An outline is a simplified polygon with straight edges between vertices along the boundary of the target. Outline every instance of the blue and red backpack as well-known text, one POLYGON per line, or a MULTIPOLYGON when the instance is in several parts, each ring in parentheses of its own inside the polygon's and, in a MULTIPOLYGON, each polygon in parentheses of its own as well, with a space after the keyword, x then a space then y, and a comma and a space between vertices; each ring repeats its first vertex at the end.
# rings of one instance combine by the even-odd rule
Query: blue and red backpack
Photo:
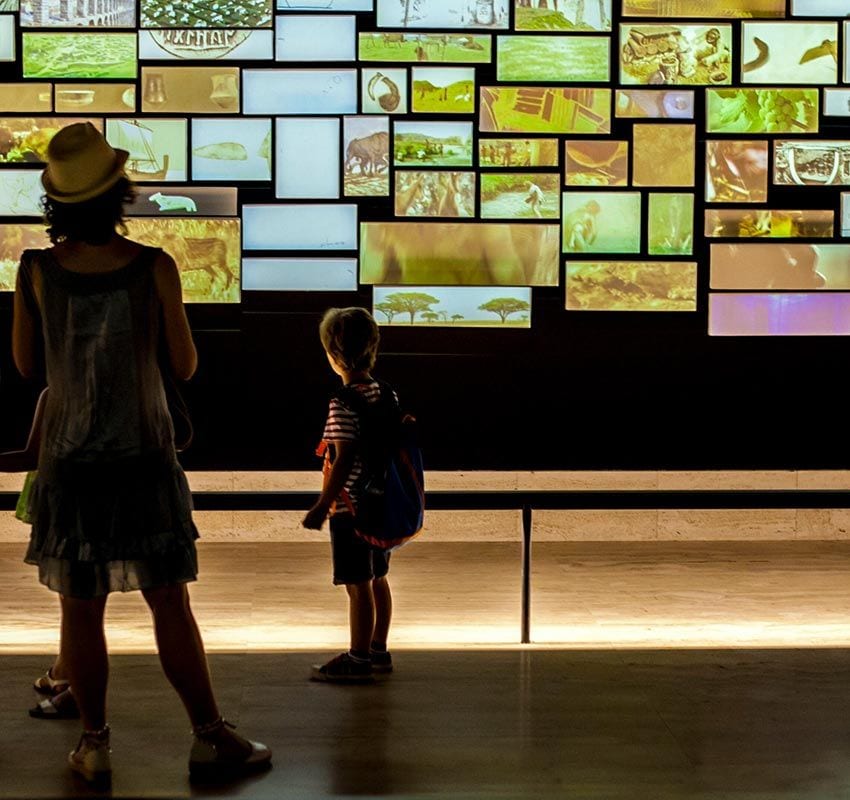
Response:
MULTIPOLYGON (((424 474, 422 457, 418 442, 415 418, 402 412, 394 391, 389 384, 377 380, 381 394, 375 402, 369 402, 359 390, 351 386, 338 390, 334 397, 357 414, 360 428, 358 455, 362 464, 362 470, 351 490, 357 499, 356 509, 348 492, 344 489, 337 502, 343 502, 353 514, 355 533, 371 545, 383 549, 394 549, 409 541, 421 531, 424 519, 424 474)), ((328 443, 323 441, 317 453, 324 456, 328 443)), ((325 470, 331 465, 326 458, 325 470)))

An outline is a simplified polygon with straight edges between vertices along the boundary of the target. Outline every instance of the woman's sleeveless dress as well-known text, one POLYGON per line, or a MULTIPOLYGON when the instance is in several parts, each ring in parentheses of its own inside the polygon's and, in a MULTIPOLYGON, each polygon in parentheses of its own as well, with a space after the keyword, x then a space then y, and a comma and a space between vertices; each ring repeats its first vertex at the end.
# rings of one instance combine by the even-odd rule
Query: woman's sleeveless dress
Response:
POLYGON ((126 266, 107 273, 78 273, 61 267, 50 250, 26 251, 21 259, 20 288, 24 302, 42 325, 48 396, 43 423, 38 472, 30 503, 33 533, 24 561, 38 566, 40 582, 63 595, 82 598, 194 580, 197 576, 196 529, 191 516, 191 494, 174 450, 174 435, 159 366, 161 304, 155 290, 153 265, 159 250, 146 248, 126 266), (36 264, 41 273, 41 295, 36 302, 32 271, 36 264))

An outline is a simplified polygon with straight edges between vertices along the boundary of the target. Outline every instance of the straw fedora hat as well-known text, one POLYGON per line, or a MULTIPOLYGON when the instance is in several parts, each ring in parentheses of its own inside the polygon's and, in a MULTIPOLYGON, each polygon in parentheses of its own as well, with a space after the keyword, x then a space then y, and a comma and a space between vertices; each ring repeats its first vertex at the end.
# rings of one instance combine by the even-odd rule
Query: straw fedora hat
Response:
POLYGON ((62 203, 80 203, 98 196, 109 189, 124 175, 124 166, 129 155, 127 151, 112 147, 98 130, 89 122, 71 124, 61 129, 51 140, 47 149, 47 166, 43 172, 41 180, 47 196, 62 203))

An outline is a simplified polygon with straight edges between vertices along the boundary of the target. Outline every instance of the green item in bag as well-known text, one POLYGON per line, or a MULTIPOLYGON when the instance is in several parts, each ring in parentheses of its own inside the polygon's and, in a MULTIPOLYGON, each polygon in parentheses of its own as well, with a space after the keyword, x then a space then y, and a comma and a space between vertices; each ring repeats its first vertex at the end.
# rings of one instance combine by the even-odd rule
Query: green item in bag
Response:
POLYGON ((32 524, 32 519, 29 510, 29 505, 30 499, 37 475, 37 471, 29 471, 26 475, 23 487, 16 506, 15 517, 26 524, 32 524))

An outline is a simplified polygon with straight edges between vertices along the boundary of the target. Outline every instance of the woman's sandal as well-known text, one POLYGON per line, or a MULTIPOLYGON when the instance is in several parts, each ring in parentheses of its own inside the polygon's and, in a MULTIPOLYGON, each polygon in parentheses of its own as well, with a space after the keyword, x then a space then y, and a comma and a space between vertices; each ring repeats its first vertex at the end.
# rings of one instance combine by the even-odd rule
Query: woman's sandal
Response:
POLYGON ((34 681, 33 686, 36 692, 48 695, 56 695, 67 690, 70 683, 68 679, 54 679, 51 674, 52 666, 45 674, 34 681))
POLYGON ((246 739, 232 731, 236 727, 221 717, 211 724, 193 728, 194 740, 189 759, 190 779, 194 781, 220 781, 244 776, 267 769, 271 766, 272 753, 265 744, 246 739))
POLYGON ((66 689, 54 696, 43 699, 34 707, 29 710, 29 715, 34 718, 41 719, 76 719, 80 717, 79 709, 70 689, 66 689))

